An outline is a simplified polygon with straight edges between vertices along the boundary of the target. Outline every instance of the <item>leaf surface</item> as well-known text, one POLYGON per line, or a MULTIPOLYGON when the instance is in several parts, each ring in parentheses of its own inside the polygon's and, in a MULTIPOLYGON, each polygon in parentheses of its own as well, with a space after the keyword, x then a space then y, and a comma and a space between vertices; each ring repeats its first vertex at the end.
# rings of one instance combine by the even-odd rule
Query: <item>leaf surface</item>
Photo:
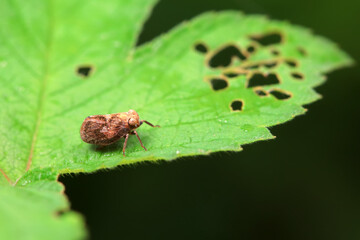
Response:
POLYGON ((22 216, 26 219, 35 219, 34 224, 41 223, 47 217, 52 219, 49 223, 49 231, 56 232, 63 229, 69 233, 68 238, 76 238, 82 235, 80 217, 70 211, 55 218, 51 214, 67 207, 55 178, 60 173, 89 171, 147 160, 172 159, 182 156, 205 154, 218 151, 239 151, 244 144, 274 138, 267 128, 287 121, 306 111, 302 106, 321 98, 312 88, 322 83, 326 72, 351 64, 351 59, 334 44, 323 38, 312 34, 309 30, 280 21, 271 21, 262 16, 247 16, 238 12, 206 13, 173 29, 168 33, 142 46, 135 48, 136 37, 154 1, 137 0, 107 1, 43 1, 33 8, 35 1, 7 1, 0 2, 0 14, 4 20, 0 22, 0 80, 3 84, 1 90, 0 127, 2 143, 0 153, 0 209, 10 209, 9 213, 0 211, 0 223, 16 216, 22 216), (82 142, 79 133, 80 126, 87 116, 92 115, 124 112, 134 108, 142 118, 162 127, 157 129, 144 125, 137 130, 148 151, 143 151, 135 136, 129 139, 125 159, 121 153, 123 141, 101 149, 82 142), (44 176, 52 176, 53 181, 44 180, 44 176), (27 210, 18 211, 20 205, 27 210), (24 202, 27 197, 34 200, 24 202), (42 201, 47 203, 42 209, 42 201))
POLYGON ((83 238, 85 235, 83 220, 79 214, 68 211, 68 203, 65 197, 62 193, 64 189, 60 183, 56 182, 57 174, 48 169, 43 170, 47 170, 47 174, 40 179, 38 177, 40 173, 32 174, 27 174, 28 180, 26 187, 0 186, 0 193, 1 198, 0 203, 0 235, 1 239, 77 239, 83 238))
MULTIPOLYGON (((69 106, 73 105, 71 95, 65 95, 61 92, 81 84, 86 80, 76 73, 79 64, 84 69, 89 63, 101 69, 100 64, 105 66, 115 58, 124 60, 131 54, 143 22, 149 13, 155 1, 150 0, 94 1, 27 1, 5 0, 0 2, 0 81, 3 85, 0 89, 1 102, 0 115, 0 130, 3 143, 0 147, 0 239, 80 239, 86 235, 82 217, 73 212, 69 212, 68 203, 63 193, 63 188, 56 180, 59 173, 53 166, 55 162, 43 159, 44 154, 52 153, 55 148, 39 151, 41 146, 47 141, 42 132, 53 131, 47 128, 47 115, 57 112, 60 108, 52 109, 61 100, 69 106), (65 74, 67 70, 71 74, 65 74)), ((56 148, 60 147, 66 139, 59 135, 56 148)), ((66 130, 65 122, 58 127, 66 130)), ((77 94, 87 95, 86 89, 77 94)), ((58 128, 53 124, 51 128, 58 128)))

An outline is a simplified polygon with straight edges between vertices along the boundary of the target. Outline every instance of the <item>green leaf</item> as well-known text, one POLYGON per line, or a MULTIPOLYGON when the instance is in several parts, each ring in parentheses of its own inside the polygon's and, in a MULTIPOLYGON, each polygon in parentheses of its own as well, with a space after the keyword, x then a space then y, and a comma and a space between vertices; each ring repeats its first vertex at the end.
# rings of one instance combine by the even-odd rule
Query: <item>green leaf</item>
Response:
POLYGON ((182 24, 166 34, 140 47, 134 47, 142 24, 154 1, 137 0, 105 1, 20 1, 8 0, 0 2, 0 14, 3 18, 0 24, 0 80, 3 84, 0 90, 0 127, 2 143, 0 153, 0 208, 10 211, 0 211, 0 226, 10 218, 7 224, 13 226, 0 231, 10 239, 26 235, 30 239, 46 238, 46 233, 37 228, 47 221, 49 232, 69 234, 65 238, 77 238, 83 235, 79 216, 69 211, 54 218, 54 212, 66 209, 66 203, 55 180, 59 173, 89 171, 147 160, 172 159, 182 156, 196 155, 219 151, 239 151, 244 144, 274 138, 267 128, 290 120, 295 116, 306 112, 302 106, 321 98, 313 89, 324 81, 324 73, 352 63, 351 59, 328 40, 314 35, 306 29, 285 22, 271 21, 261 16, 247 16, 237 12, 208 13, 182 24), (135 136, 129 139, 126 158, 122 156, 122 142, 100 149, 80 141, 79 129, 84 119, 90 115, 124 112, 134 108, 142 118, 162 127, 154 128, 144 125, 137 131, 148 151, 143 151, 135 136), (15 231, 18 217, 31 222, 22 232, 15 231))
POLYGON ((28 184, 24 187, 0 186, 0 193, 1 199, 0 204, 0 239, 79 239, 84 237, 84 228, 81 217, 77 214, 73 212, 66 212, 68 209, 68 204, 63 194, 63 186, 56 182, 56 173, 52 173, 51 169, 43 169, 47 171, 47 175, 43 175, 41 180, 37 176, 41 173, 33 174, 28 174, 28 178, 34 181, 28 180, 28 184))
MULTIPOLYGON (((57 101, 67 102, 71 106, 71 98, 61 93, 61 89, 70 88, 87 81, 74 73, 78 65, 90 63, 101 69, 100 63, 106 65, 118 58, 125 59, 131 52, 143 23, 155 1, 130 0, 126 1, 23 1, 6 0, 0 2, 0 14, 2 18, 0 22, 0 80, 2 84, 0 91, 1 100, 0 127, 2 144, 0 149, 0 239, 80 239, 86 235, 82 218, 76 213, 68 211, 69 207, 63 192, 63 187, 56 181, 59 171, 53 167, 53 162, 34 164, 45 154, 61 147, 60 143, 44 151, 39 151, 42 144, 47 141, 42 132, 52 132, 46 124, 46 115, 60 110, 49 111, 57 101), (64 68, 71 74, 70 81, 63 81, 64 68)), ((67 140, 58 135, 60 141, 67 140)), ((67 128, 62 123, 61 128, 67 128)), ((58 126, 52 125, 51 129, 58 126)))

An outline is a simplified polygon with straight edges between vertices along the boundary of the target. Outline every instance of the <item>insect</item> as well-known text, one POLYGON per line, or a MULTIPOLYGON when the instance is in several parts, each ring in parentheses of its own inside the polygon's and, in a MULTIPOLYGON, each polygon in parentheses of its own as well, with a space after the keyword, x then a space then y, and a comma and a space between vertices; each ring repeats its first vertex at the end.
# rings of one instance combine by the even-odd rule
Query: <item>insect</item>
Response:
POLYGON ((154 125, 145 120, 140 121, 138 113, 134 110, 130 109, 128 112, 124 112, 111 114, 101 115, 95 115, 87 117, 82 124, 80 131, 81 138, 84 142, 101 146, 104 146, 112 144, 116 142, 122 138, 126 138, 123 147, 123 154, 125 157, 125 151, 129 135, 136 135, 142 147, 147 151, 140 138, 138 134, 135 130, 139 127, 144 123, 148 124, 152 127, 161 127, 158 125, 154 126, 154 125))

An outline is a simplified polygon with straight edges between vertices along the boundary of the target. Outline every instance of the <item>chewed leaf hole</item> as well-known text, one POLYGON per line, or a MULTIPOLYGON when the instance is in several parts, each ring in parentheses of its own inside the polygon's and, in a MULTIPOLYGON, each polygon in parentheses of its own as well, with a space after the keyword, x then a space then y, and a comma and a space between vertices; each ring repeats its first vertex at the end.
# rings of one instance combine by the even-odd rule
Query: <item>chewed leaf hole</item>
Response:
POLYGON ((290 98, 291 96, 291 94, 281 90, 275 89, 277 90, 271 90, 270 93, 272 95, 277 99, 280 100, 285 100, 290 98))
POLYGON ((224 73, 226 77, 230 78, 234 78, 238 76, 239 74, 240 76, 240 73, 230 72, 226 72, 228 73, 224 73))
POLYGON ((236 57, 241 60, 245 60, 246 58, 247 57, 243 54, 241 52, 237 47, 233 45, 230 45, 225 47, 219 51, 214 55, 210 58, 209 62, 209 66, 213 68, 222 67, 226 67, 230 65, 232 61, 233 58, 236 57))
POLYGON ((286 60, 285 62, 288 66, 293 67, 297 67, 298 65, 296 61, 292 60, 286 60))
POLYGON ((280 54, 280 52, 278 50, 274 49, 272 51, 271 49, 271 54, 273 54, 275 56, 279 56, 280 54))
POLYGON ((92 74, 94 67, 90 65, 81 65, 77 67, 76 71, 78 75, 85 78, 90 76, 92 74))
POLYGON ((298 49, 299 53, 303 56, 307 56, 307 51, 302 47, 298 47, 298 49))
POLYGON ((260 88, 256 88, 258 89, 254 89, 254 91, 258 96, 262 97, 263 96, 267 96, 268 94, 266 91, 260 88))
POLYGON ((63 210, 59 210, 55 212, 55 216, 58 217, 59 217, 63 216, 66 212, 64 209, 63 210))
POLYGON ((225 80, 221 78, 214 78, 210 80, 211 85, 213 90, 217 91, 219 90, 226 89, 224 88, 228 87, 228 82, 225 80))
POLYGON ((294 77, 296 79, 300 80, 304 79, 304 75, 300 73, 293 72, 292 74, 291 72, 292 77, 294 77))
POLYGON ((194 45, 195 49, 195 50, 201 53, 207 53, 208 51, 208 50, 207 46, 203 43, 198 43, 194 45))
POLYGON ((247 52, 251 53, 255 52, 256 48, 254 46, 250 46, 247 48, 247 52))
POLYGON ((253 64, 251 65, 246 66, 243 68, 248 69, 258 69, 260 66, 260 64, 253 64))
POLYGON ((252 87, 268 85, 276 84, 280 83, 280 81, 278 77, 275 73, 271 73, 267 75, 265 75, 260 73, 256 73, 252 75, 249 80, 248 83, 247 87, 252 87))
POLYGON ((267 46, 281 43, 283 39, 282 35, 279 33, 270 33, 268 34, 260 35, 256 35, 250 36, 250 39, 255 41, 262 45, 263 46, 267 46))
POLYGON ((235 100, 231 102, 230 107, 232 111, 241 111, 243 108, 243 101, 241 100, 235 100))
POLYGON ((267 68, 272 68, 276 66, 277 64, 277 62, 268 62, 270 63, 266 63, 263 65, 267 68))

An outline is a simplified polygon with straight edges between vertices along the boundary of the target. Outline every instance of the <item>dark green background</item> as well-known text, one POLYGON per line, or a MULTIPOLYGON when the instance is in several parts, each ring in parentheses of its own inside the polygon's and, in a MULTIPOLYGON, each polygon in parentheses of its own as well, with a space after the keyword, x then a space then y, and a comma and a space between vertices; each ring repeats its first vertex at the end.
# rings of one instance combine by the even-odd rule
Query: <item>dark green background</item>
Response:
MULTIPOLYGON (((66 186, 66 192, 72 204, 72 208, 85 216, 92 239, 277 239, 360 239, 360 204, 359 111, 360 71, 357 65, 328 74, 328 83, 316 89, 325 98, 308 106, 309 112, 283 125, 270 128, 277 139, 245 146, 244 151, 237 153, 219 153, 208 156, 187 158, 166 163, 133 165, 96 173, 62 176, 61 180, 66 186)), ((340 1, 318 0, 287 1, 283 0, 263 0, 249 1, 232 0, 172 1, 160 1, 140 36, 139 44, 150 40, 181 22, 209 10, 237 9, 247 13, 262 13, 274 19, 285 20, 311 28, 315 32, 336 42, 358 62, 360 62, 360 1, 344 0, 340 1)))

